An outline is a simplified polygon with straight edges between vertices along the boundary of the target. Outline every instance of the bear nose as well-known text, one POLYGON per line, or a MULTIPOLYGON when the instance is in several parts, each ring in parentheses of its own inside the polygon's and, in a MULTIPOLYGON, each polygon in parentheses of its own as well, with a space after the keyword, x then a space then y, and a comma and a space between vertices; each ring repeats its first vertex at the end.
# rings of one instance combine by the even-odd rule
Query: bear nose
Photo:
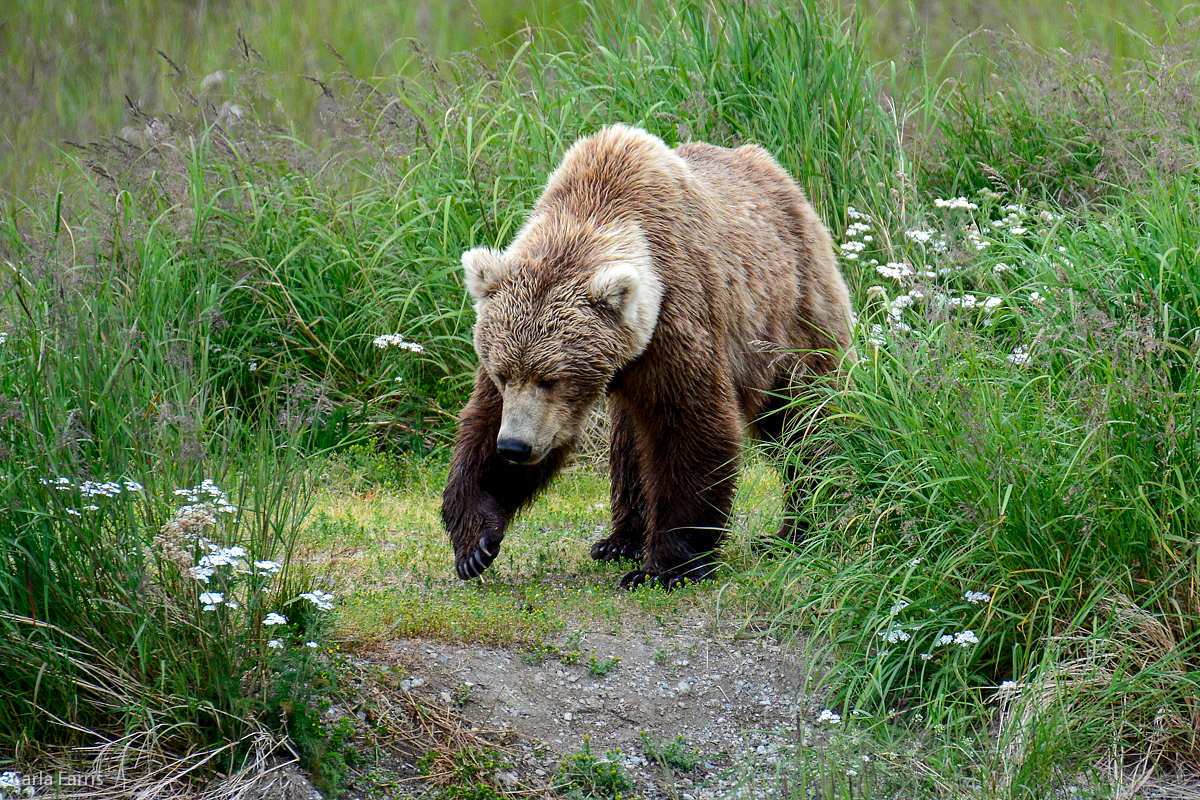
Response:
POLYGON ((531 444, 515 438, 505 438, 497 440, 497 450, 500 455, 509 461, 520 464, 527 463, 530 459, 532 455, 532 448, 531 444))

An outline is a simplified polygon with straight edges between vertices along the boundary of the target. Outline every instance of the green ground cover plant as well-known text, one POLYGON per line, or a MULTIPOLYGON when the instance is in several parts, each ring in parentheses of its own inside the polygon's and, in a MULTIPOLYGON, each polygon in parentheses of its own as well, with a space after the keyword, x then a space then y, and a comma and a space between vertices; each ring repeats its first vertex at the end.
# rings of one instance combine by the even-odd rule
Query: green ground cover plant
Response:
MULTIPOLYGON (((63 136, 71 116, 94 121, 44 181, 17 180, 0 225, 0 661, 0 744, 20 761, 73 745, 128 739, 175 754, 222 753, 210 769, 234 772, 259 733, 285 737, 331 680, 329 644, 419 634, 520 646, 535 654, 581 619, 617 628, 632 608, 653 619, 693 602, 749 616, 784 638, 813 632, 813 735, 781 742, 751 779, 790 792, 1019 796, 1131 790, 1200 762, 1196 596, 1200 369, 1200 117, 1195 14, 1167 9, 1166 23, 1127 18, 1121 42, 969 36, 944 59, 915 49, 899 67, 871 61, 891 26, 817 7, 700 2, 590 12, 587 26, 535 29, 451 59, 418 47, 401 60, 364 62, 387 45, 330 30, 334 54, 317 69, 279 63, 273 21, 178 55, 164 32, 161 76, 137 57, 128 66, 155 102, 115 103, 110 89, 84 97, 56 58, 23 44, 59 12, 20 7, 3 30, 7 93, 30 70, 27 113, 5 117, 4 171, 50 169, 34 139, 63 136), (611 567, 568 558, 607 516, 605 481, 587 466, 568 476, 517 532, 486 587, 454 582, 436 514, 448 443, 474 364, 458 254, 512 237, 567 144, 603 123, 638 123, 670 142, 761 143, 799 180, 835 235, 860 319, 852 387, 823 396, 824 419, 798 458, 817 452, 810 540, 759 563, 746 542, 773 527, 769 467, 754 460, 720 586, 614 597, 611 567), (305 96, 277 71, 309 71, 305 96), (412 535, 398 552, 380 547, 394 529, 412 535)), ((310 750, 331 754, 330 786, 348 761, 326 730, 310 750)), ((1078 30, 1106 33, 1105 10, 1080 11, 1078 30)), ((94 73, 118 73, 113 52, 90 50, 94 73)), ((130 35, 143 36, 149 7, 136 6, 130 35)))

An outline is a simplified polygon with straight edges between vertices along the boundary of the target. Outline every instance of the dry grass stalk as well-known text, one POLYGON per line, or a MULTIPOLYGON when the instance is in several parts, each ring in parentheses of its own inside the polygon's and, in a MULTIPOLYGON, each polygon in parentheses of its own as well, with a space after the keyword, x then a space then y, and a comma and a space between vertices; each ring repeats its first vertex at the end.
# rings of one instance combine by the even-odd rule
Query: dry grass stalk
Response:
POLYGON ((1011 781, 1032 752, 1035 740, 1046 740, 1047 732, 1064 726, 1101 725, 1109 742, 1103 750, 1079 755, 1092 763, 1070 767, 1081 774, 1107 774, 1118 798, 1135 797, 1158 784, 1153 776, 1164 765, 1188 771, 1200 770, 1200 717, 1193 699, 1191 712, 1169 707, 1164 698, 1170 697, 1184 667, 1173 656, 1179 646, 1170 630, 1157 617, 1133 604, 1125 595, 1116 595, 1097 604, 1096 617, 1115 621, 1113 636, 1084 632, 1055 637, 1054 642, 1066 658, 1026 682, 1006 682, 995 695, 999 706, 999 754, 1006 780, 1011 781))

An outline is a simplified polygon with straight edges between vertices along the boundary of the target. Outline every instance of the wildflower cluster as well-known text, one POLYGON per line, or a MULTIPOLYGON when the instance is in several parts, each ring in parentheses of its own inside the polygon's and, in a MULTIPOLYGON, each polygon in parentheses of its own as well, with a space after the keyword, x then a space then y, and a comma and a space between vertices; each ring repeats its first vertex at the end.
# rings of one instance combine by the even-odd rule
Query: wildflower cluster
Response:
MULTIPOLYGON (((99 498, 114 498, 126 493, 141 493, 144 488, 142 484, 132 480, 116 481, 112 480, 98 481, 86 480, 76 484, 68 477, 61 476, 53 479, 41 478, 40 483, 61 492, 77 492, 82 499, 93 500, 99 498)), ((69 506, 66 510, 68 515, 79 517, 85 512, 100 511, 101 507, 94 501, 77 509, 69 506)))
MULTIPOLYGON (((983 325, 994 325, 996 312, 1005 306, 1019 307, 1022 299, 1005 290, 995 295, 957 288, 963 284, 990 285, 1019 273, 1018 263, 999 261, 987 266, 972 264, 966 254, 981 253, 996 244, 1034 259, 1044 258, 1022 238, 1030 234, 1049 236, 1048 226, 1061 218, 1045 210, 1033 216, 1022 204, 998 205, 995 192, 981 191, 977 203, 964 196, 933 199, 933 207, 945 211, 949 226, 941 232, 935 224, 919 225, 900 232, 902 236, 876 244, 871 217, 851 206, 846 210, 850 221, 837 248, 846 261, 866 261, 881 277, 898 285, 900 293, 893 297, 894 289, 886 285, 871 287, 871 294, 882 299, 886 316, 882 323, 870 325, 867 340, 878 347, 887 346, 889 333, 909 333, 916 323, 909 312, 921 314, 933 311, 976 315, 983 325), (900 242, 900 246, 892 247, 890 241, 900 242)), ((1027 349, 1008 355, 1012 364, 1025 364, 1030 357, 1027 349)), ((1026 296, 1029 304, 1042 305, 1042 297, 1035 291, 1026 296)))
MULTIPOLYGON (((165 564, 173 565, 184 580, 182 587, 185 602, 195 602, 200 611, 213 614, 215 623, 243 629, 251 627, 257 612, 277 590, 277 578, 283 571, 283 565, 271 559, 256 559, 245 546, 226 542, 235 536, 238 508, 230 502, 225 492, 211 480, 205 480, 199 486, 175 490, 173 494, 189 502, 179 508, 153 539, 153 550, 165 564)), ((334 595, 328 592, 312 591, 301 594, 296 600, 306 600, 321 612, 334 609, 334 595)), ((288 619, 274 610, 261 618, 261 626, 268 629, 288 625, 288 619)), ((282 649, 285 643, 279 638, 272 638, 267 644, 268 649, 282 649)), ((307 647, 318 647, 316 642, 307 642, 307 647)))
POLYGON ((423 352, 424 348, 421 344, 407 341, 399 334, 387 334, 376 337, 372 342, 377 348, 386 349, 390 347, 395 347, 417 353, 423 352))

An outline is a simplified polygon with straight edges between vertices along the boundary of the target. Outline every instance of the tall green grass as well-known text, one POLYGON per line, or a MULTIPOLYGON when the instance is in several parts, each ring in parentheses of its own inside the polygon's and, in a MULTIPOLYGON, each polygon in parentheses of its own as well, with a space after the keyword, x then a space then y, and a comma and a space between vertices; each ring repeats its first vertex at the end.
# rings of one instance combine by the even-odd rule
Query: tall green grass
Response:
POLYGON ((90 3, 12 1, 0 13, 0 103, 7 111, 0 120, 0 192, 26 198, 39 179, 39 172, 55 163, 55 151, 73 151, 70 142, 85 143, 118 136, 130 138, 140 130, 138 112, 156 115, 171 111, 176 91, 196 95, 220 105, 227 86, 254 78, 239 60, 251 45, 262 57, 260 66, 271 71, 287 122, 313 136, 322 128, 322 99, 310 79, 325 80, 344 69, 368 79, 415 72, 421 53, 443 56, 451 52, 494 44, 528 25, 573 28, 581 21, 581 7, 565 3, 423 2, 293 3, 239 2, 186 4, 130 0, 90 3))

